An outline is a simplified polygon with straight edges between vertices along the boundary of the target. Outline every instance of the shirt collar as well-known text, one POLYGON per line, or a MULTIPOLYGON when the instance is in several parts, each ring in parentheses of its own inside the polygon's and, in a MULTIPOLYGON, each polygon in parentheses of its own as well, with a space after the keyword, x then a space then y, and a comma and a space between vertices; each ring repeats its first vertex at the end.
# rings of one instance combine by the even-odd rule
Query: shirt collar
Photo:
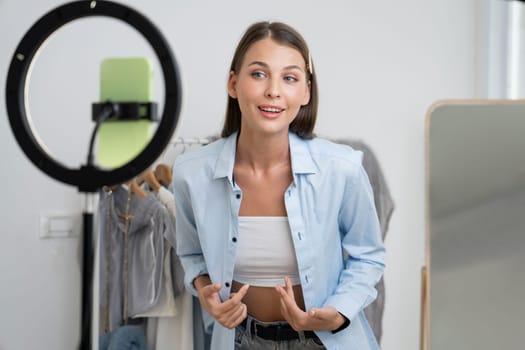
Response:
POLYGON ((290 131, 289 136, 289 141, 290 147, 292 172, 295 174, 315 174, 317 171, 317 167, 310 150, 309 143, 304 139, 301 138, 296 134, 290 131))
MULTIPOLYGON (((317 172, 317 167, 310 152, 307 142, 296 134, 292 132, 289 132, 289 142, 291 157, 291 161, 292 171, 295 178, 295 174, 313 174, 317 172)), ((227 177, 233 185, 233 170, 235 157, 237 137, 238 133, 236 132, 226 138, 222 149, 218 157, 215 168, 214 179, 227 177)))
POLYGON ((227 177, 233 185, 233 170, 235 158, 237 135, 239 134, 236 132, 226 138, 223 145, 222 149, 219 154, 215 168, 214 179, 227 177))

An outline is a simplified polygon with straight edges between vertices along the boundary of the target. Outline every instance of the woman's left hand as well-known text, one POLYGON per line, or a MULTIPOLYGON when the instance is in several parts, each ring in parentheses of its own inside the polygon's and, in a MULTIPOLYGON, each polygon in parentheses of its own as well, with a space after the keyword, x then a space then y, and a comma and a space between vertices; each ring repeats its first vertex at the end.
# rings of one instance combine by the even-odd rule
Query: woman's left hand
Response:
POLYGON ((333 307, 312 308, 306 312, 299 308, 295 300, 294 294, 291 282, 289 278, 285 277, 285 287, 279 286, 275 287, 280 296, 281 307, 281 311, 286 320, 292 327, 295 331, 314 330, 334 330, 340 327, 345 321, 344 317, 333 307))

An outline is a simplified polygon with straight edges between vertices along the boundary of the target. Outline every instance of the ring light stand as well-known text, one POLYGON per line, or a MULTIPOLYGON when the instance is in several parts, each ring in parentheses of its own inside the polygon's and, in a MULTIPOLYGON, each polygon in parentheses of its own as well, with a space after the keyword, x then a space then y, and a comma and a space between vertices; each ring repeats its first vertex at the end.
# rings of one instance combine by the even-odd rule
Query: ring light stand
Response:
POLYGON ((58 7, 41 17, 26 33, 16 49, 10 64, 6 86, 6 105, 11 128, 20 147, 33 164, 46 174, 59 181, 76 187, 87 196, 86 210, 83 214, 83 244, 81 337, 80 350, 91 350, 92 285, 94 256, 93 225, 93 205, 89 198, 104 186, 122 183, 143 172, 160 156, 172 137, 178 121, 181 104, 181 88, 179 72, 171 50, 166 40, 154 24, 141 14, 131 8, 109 1, 75 1, 58 7), (77 169, 67 168, 47 154, 35 135, 26 108, 28 104, 26 83, 36 54, 47 38, 60 27, 74 20, 90 16, 104 16, 114 18, 125 22, 139 31, 150 44, 155 52, 161 65, 164 78, 165 100, 162 117, 153 137, 140 154, 123 166, 110 170, 103 170, 89 163, 77 169))

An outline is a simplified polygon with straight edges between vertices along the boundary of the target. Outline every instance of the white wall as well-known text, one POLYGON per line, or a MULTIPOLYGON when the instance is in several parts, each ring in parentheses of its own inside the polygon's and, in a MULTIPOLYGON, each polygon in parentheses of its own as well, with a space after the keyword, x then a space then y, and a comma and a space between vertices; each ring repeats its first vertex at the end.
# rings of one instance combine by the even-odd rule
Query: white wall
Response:
MULTIPOLYGON (((419 347, 420 269, 424 262, 424 121, 428 105, 441 98, 473 98, 479 91, 478 31, 483 22, 479 17, 480 0, 318 1, 200 1, 135 0, 125 2, 141 11, 159 26, 174 50, 183 73, 185 102, 182 123, 177 130, 178 136, 207 136, 219 130, 225 105, 227 68, 235 45, 246 26, 257 20, 282 20, 296 27, 310 44, 319 79, 321 95, 318 134, 338 138, 360 138, 370 145, 381 162, 396 204, 387 238, 386 303, 383 344, 385 350, 415 350, 419 347)), ((2 152, 0 178, 3 188, 0 204, 0 350, 44 349, 68 349, 75 348, 79 333, 80 300, 77 239, 38 239, 39 214, 57 211, 81 213, 83 201, 76 189, 58 183, 39 172, 24 156, 10 131, 5 108, 0 108, 0 145, 2 152)), ((60 45, 50 45, 39 72, 33 95, 35 124, 41 126, 44 140, 56 154, 65 157, 67 163, 77 167, 83 159, 90 125, 87 104, 97 99, 98 63, 94 57, 130 51, 141 44, 124 49, 121 41, 115 53, 104 40, 111 36, 102 24, 89 26, 89 38, 81 24, 71 24, 57 40, 60 45), (64 106, 58 103, 58 97, 65 97, 64 106), (81 40, 71 33, 84 34, 81 40)), ((9 61, 24 32, 43 14, 62 2, 56 0, 30 1, 0 0, 0 81, 4 87, 9 61)))

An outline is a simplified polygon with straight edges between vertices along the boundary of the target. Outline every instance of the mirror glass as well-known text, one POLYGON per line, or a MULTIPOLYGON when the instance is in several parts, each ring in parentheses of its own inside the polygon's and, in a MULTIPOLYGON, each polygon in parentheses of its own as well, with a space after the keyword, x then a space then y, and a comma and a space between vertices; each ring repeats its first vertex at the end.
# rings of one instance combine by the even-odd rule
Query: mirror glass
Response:
POLYGON ((431 350, 467 349, 486 350, 499 348, 514 349, 523 348, 522 326, 525 313, 525 275, 523 271, 525 258, 525 101, 473 101, 451 101, 438 104, 430 111, 427 120, 427 145, 428 245, 430 317, 430 346, 431 350))

